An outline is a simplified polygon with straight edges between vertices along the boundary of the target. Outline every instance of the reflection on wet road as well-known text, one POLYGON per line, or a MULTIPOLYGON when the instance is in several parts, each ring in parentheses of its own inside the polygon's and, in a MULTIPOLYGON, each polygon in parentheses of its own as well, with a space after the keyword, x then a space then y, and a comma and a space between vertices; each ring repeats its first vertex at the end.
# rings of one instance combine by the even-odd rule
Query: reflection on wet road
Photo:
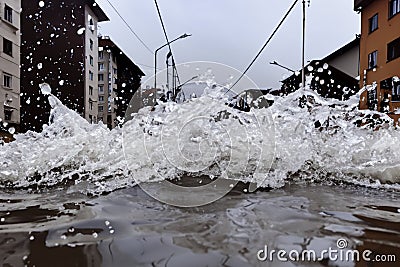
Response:
POLYGON ((341 237, 348 241, 348 249, 369 250, 376 254, 395 254, 400 261, 400 206, 397 205, 400 193, 356 187, 331 187, 320 185, 296 185, 273 191, 248 194, 233 192, 219 201, 204 207, 185 209, 172 207, 158 202, 149 197, 138 187, 117 191, 105 196, 92 198, 60 190, 39 195, 3 193, 0 202, 0 262, 5 266, 190 266, 397 266, 394 262, 380 263, 332 262, 327 259, 312 263, 306 262, 259 262, 256 253, 267 244, 269 248, 301 251, 309 248, 319 252, 329 247, 336 248, 336 241, 341 237))

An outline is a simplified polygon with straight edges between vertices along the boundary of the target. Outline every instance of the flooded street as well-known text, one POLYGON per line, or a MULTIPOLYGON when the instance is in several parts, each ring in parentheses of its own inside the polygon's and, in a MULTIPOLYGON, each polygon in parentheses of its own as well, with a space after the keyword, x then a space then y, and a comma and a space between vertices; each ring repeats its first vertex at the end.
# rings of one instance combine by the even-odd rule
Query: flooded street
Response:
POLYGON ((149 197, 138 187, 116 191, 108 195, 91 198, 58 190, 40 195, 2 194, 0 240, 2 266, 212 266, 397 266, 394 262, 374 263, 338 261, 332 262, 328 258, 315 262, 300 262, 260 261, 256 254, 266 246, 273 250, 315 250, 318 256, 325 248, 337 249, 337 241, 342 238, 348 242, 345 249, 371 250, 373 255, 393 255, 400 259, 400 207, 398 203, 400 193, 376 189, 370 189, 354 186, 300 185, 288 185, 281 189, 247 194, 236 191, 210 205, 197 208, 175 208, 158 202, 149 197))

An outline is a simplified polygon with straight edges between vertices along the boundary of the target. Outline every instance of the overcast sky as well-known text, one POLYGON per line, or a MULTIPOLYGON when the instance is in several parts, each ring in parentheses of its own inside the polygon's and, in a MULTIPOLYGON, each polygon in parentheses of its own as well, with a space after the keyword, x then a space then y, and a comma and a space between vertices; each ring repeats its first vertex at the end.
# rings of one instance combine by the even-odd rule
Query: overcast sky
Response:
MULTIPOLYGON (((158 0, 170 41, 186 32, 194 36, 176 42, 171 46, 177 63, 196 61, 212 61, 225 64, 240 70, 244 70, 265 42, 294 0, 158 0)), ((307 10, 307 37, 306 60, 322 58, 354 39, 360 30, 360 17, 353 10, 353 0, 311 0, 311 5, 307 10)), ((275 37, 248 74, 260 88, 279 87, 279 81, 291 74, 286 71, 268 63, 275 60, 281 64, 293 69, 299 69, 301 65, 301 9, 301 0, 275 37)), ((166 42, 153 0, 110 0, 135 31, 151 50, 155 50, 166 42)), ((97 0, 112 21, 101 23, 100 32, 111 37, 146 74, 148 78, 153 75, 154 57, 131 33, 111 7, 106 0, 97 0)), ((168 51, 166 48, 159 53, 160 68, 165 66, 165 56, 168 51)))

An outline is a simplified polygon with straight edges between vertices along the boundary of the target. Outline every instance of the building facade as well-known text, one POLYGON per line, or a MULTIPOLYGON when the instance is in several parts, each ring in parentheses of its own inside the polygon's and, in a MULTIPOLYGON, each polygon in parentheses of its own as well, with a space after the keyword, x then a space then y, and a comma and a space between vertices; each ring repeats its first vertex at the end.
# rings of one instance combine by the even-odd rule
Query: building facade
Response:
POLYGON ((355 10, 361 13, 361 29, 360 52, 360 87, 376 84, 362 93, 360 101, 360 109, 369 109, 387 113, 394 118, 399 116, 395 114, 400 107, 400 82, 398 78, 400 75, 400 0, 355 0, 354 5, 355 10))
POLYGON ((98 118, 111 129, 117 126, 119 122, 125 117, 125 113, 132 98, 139 89, 140 91, 141 79, 145 74, 142 71, 109 37, 99 37, 99 50, 98 54, 99 60, 98 66, 99 72, 98 92, 99 96, 98 107, 98 118))
POLYGON ((11 127, 18 128, 20 121, 20 46, 21 42, 20 27, 20 20, 21 0, 5 0, 0 2, 0 14, 1 18, 0 27, 0 44, 1 48, 0 53, 0 69, 1 75, 0 98, 0 126, 8 125, 5 128, 11 127))
POLYGON ((49 122, 50 107, 46 98, 39 91, 39 84, 46 82, 52 87, 54 95, 58 97, 67 107, 77 112, 90 122, 96 123, 98 119, 98 27, 98 23, 109 20, 107 16, 94 0, 71 0, 67 1, 61 0, 44 1, 34 0, 22 0, 21 29, 22 34, 21 59, 21 125, 22 131, 34 130, 41 131, 44 124, 49 122))

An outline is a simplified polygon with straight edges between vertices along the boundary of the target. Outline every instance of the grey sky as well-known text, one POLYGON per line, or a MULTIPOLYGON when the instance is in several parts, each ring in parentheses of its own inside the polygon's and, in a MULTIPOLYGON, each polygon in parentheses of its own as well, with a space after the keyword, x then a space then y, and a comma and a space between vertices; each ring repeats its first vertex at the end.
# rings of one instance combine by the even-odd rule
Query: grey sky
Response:
MULTIPOLYGON (((170 40, 184 33, 189 33, 194 35, 186 39, 175 42, 172 47, 177 64, 192 61, 211 61, 226 64, 240 70, 244 70, 272 32, 294 0, 158 0, 170 40)), ((311 7, 307 9, 308 14, 307 45, 306 56, 307 60, 322 58, 353 39, 360 30, 360 18, 353 10, 353 0, 311 0, 311 7)), ((301 62, 301 0, 296 8, 248 74, 256 83, 260 87, 266 88, 279 86, 279 81, 291 74, 276 66, 268 64, 275 59, 281 64, 294 69, 300 68, 301 62)), ((153 50, 164 44, 165 40, 153 0, 110 0, 135 31, 149 47, 153 50)), ((153 66, 154 57, 130 32, 110 6, 106 0, 97 0, 112 21, 101 24, 100 32, 104 35, 109 35, 141 68, 149 78, 153 73, 152 69, 143 65, 153 66)), ((160 51, 159 57, 160 67, 164 67, 167 49, 160 51)))

